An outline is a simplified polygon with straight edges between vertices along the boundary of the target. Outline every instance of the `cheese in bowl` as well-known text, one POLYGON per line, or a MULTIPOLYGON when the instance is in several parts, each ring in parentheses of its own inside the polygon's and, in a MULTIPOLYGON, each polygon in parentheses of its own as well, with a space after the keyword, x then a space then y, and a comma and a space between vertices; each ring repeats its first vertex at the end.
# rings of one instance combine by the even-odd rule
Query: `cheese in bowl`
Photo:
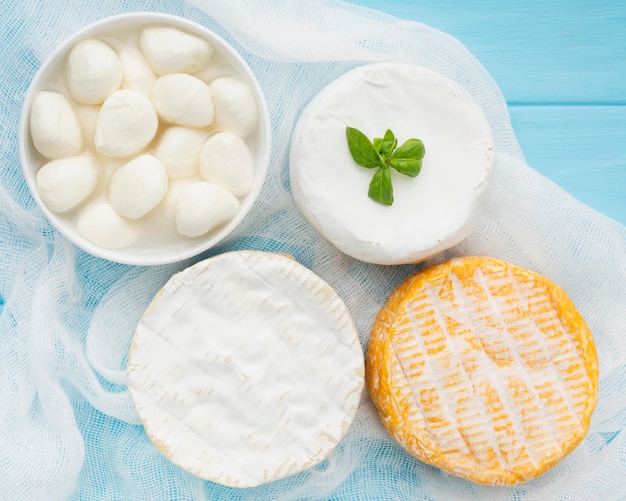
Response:
POLYGON ((463 257, 444 262, 425 269, 401 283, 380 311, 372 329, 366 360, 366 379, 371 397, 387 430, 411 454, 450 473, 481 484, 509 485, 533 479, 553 466, 571 452, 586 435, 597 398, 598 362, 592 335, 584 320, 564 291, 545 277, 501 260, 484 257, 463 257))
POLYGON ((330 286, 315 274, 289 257, 272 253, 241 251, 222 254, 198 263, 173 276, 155 297, 137 327, 129 354, 127 374, 129 390, 148 436, 171 461, 201 478, 236 487, 250 487, 295 474, 315 465, 329 455, 347 430, 356 412, 364 384, 364 359, 358 336, 347 307, 330 286))
POLYGON ((481 109, 461 86, 434 71, 415 65, 396 63, 379 63, 355 68, 328 85, 304 108, 293 133, 290 156, 290 181, 295 202, 311 225, 340 250, 356 259, 379 264, 398 264, 422 261, 463 240, 474 228, 485 204, 496 160, 490 126, 481 109), (346 136, 346 129, 361 132, 361 141, 351 145, 346 136), (383 193, 383 203, 374 202, 367 194, 373 192, 383 193), (361 165, 355 161, 355 151, 363 157, 361 165), (368 140, 375 143, 365 151, 368 140), (412 163, 415 168, 406 170, 412 163))
POLYGON ((46 216, 65 236, 90 253, 118 262, 150 265, 178 261, 202 252, 225 238, 241 222, 260 193, 269 161, 270 131, 268 112, 260 86, 244 60, 230 45, 209 30, 185 19, 158 13, 133 13, 107 18, 90 25, 66 40, 45 62, 33 80, 24 103, 20 134, 20 154, 25 177, 33 196, 46 216))

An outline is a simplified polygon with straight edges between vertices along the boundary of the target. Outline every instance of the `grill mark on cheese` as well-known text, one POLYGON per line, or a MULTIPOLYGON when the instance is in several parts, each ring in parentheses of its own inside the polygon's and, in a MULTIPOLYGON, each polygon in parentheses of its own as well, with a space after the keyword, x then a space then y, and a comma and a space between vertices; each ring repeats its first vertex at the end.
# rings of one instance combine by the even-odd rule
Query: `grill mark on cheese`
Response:
MULTIPOLYGON (((478 358, 471 357, 465 352, 461 352, 459 363, 464 370, 469 384, 480 399, 476 409, 483 407, 495 409, 499 412, 496 416, 492 417, 490 413, 482 414, 483 419, 482 423, 485 434, 489 437, 490 448, 496 456, 488 466, 493 468, 506 463, 505 459, 508 453, 507 448, 510 444, 509 436, 503 435, 502 425, 496 429, 495 421, 508 418, 500 414, 500 406, 502 406, 502 396, 503 392, 499 380, 491 377, 483 371, 476 370, 488 360, 497 365, 505 365, 511 362, 506 357, 502 357, 503 350, 487 345, 482 338, 475 335, 474 329, 466 328, 464 340, 471 335, 471 354, 478 358), (470 382, 476 380, 475 385, 470 382)), ((471 298, 463 292, 454 276, 450 280, 455 296, 462 307, 470 308, 471 298)), ((481 289, 474 288, 474 292, 483 296, 481 289)))
MULTIPOLYGON (((569 356, 568 360, 574 359, 577 350, 572 341, 570 334, 558 317, 554 308, 550 310, 545 306, 538 311, 531 311, 532 318, 525 316, 524 320, 528 322, 532 321, 534 325, 541 334, 536 336, 538 345, 544 340, 543 352, 546 353, 544 359, 548 359, 552 364, 561 365, 561 355, 566 352, 569 356)), ((578 426, 582 427, 582 422, 569 395, 569 387, 566 383, 565 379, 561 379, 550 386, 549 391, 560 393, 554 402, 564 401, 568 412, 578 426)), ((554 304, 553 299, 546 289, 543 283, 538 284, 535 280, 535 288, 541 287, 541 300, 529 301, 530 309, 539 305, 554 304)), ((515 276, 510 269, 509 272, 512 282, 520 303, 523 302, 524 294, 519 280, 515 280, 515 276)), ((554 412, 562 412, 557 408, 551 407, 551 415, 556 419, 554 412)), ((560 369, 557 373, 550 371, 550 375, 558 377, 563 374, 560 369)), ((587 373, 583 370, 575 379, 581 378, 587 373)), ((525 288, 530 288, 530 281, 523 282, 525 288)), ((551 400, 545 399, 548 405, 551 400)), ((540 401, 545 400, 540 397, 540 401)))
MULTIPOLYGON (((461 353, 459 364, 463 369, 468 382, 468 387, 466 391, 472 390, 472 394, 476 396, 477 392, 472 381, 482 374, 475 369, 484 365, 487 359, 499 366, 500 362, 495 354, 499 352, 490 348, 482 337, 475 334, 475 329, 469 328, 465 330, 467 336, 471 336, 471 353, 479 359, 469 357, 465 352, 461 353)), ((499 402, 508 393, 503 391, 499 380, 490 378, 486 374, 486 379, 476 381, 476 386, 481 385, 486 388, 481 392, 487 397, 477 402, 477 395, 474 401, 477 409, 493 400, 489 400, 489 388, 496 393, 499 402)), ((469 312, 476 306, 469 295, 465 293, 458 282, 458 278, 454 275, 448 279, 451 285, 451 289, 457 302, 452 304, 453 308, 459 306, 469 312)), ((489 465, 494 468, 502 464, 507 464, 505 459, 508 454, 506 447, 512 443, 508 440, 504 443, 497 439, 499 435, 495 429, 491 437, 492 448, 498 452, 499 464, 489 465)), ((486 299, 483 291, 476 287, 469 288, 482 300, 486 299)), ((514 421, 514 425, 518 431, 522 431, 519 421, 514 421)), ((485 428, 494 428, 493 423, 484 422, 485 428)), ((484 419, 490 419, 488 413, 484 419)), ((499 419, 506 419, 499 415, 499 419)))
MULTIPOLYGON (((425 382, 423 378, 419 389, 414 386, 414 379, 407 377, 407 372, 406 361, 411 359, 412 355, 419 351, 424 351, 424 346, 415 346, 413 353, 407 350, 399 351, 395 343, 392 348, 399 363, 398 366, 401 370, 398 374, 406 383, 406 393, 405 398, 411 399, 419 413, 423 425, 430 435, 430 439, 437 442, 437 447, 441 449, 443 445, 449 442, 453 442, 455 438, 450 438, 446 429, 433 431, 433 428, 440 428, 433 423, 437 419, 437 424, 441 424, 446 419, 441 419, 438 413, 431 412, 435 406, 433 400, 437 399, 439 392, 434 388, 428 386, 427 383, 433 383, 433 371, 428 362, 425 363, 423 368, 429 372, 429 377, 425 382)), ((457 433, 462 441, 469 452, 469 444, 461 434, 457 433)), ((413 413, 406 416, 409 422, 415 419, 417 413, 413 413)))
POLYGON ((478 482, 499 485, 529 480, 553 465, 572 449, 585 435, 596 399, 597 385, 597 359, 590 333, 572 303, 561 290, 539 275, 490 258, 460 258, 430 268, 404 282, 392 294, 374 322, 367 358, 367 377, 371 395, 387 428, 405 448, 418 457, 450 472, 478 482), (410 407, 392 403, 395 399, 414 402, 410 407), (381 378, 388 369, 392 375, 388 382, 381 378))
MULTIPOLYGON (((469 432, 472 430, 473 426, 466 428, 462 422, 469 421, 473 418, 471 411, 474 408, 470 406, 463 407, 466 411, 459 416, 448 402, 451 400, 445 395, 445 386, 435 384, 435 388, 439 394, 444 394, 439 400, 445 403, 446 420, 449 424, 449 428, 445 432, 448 434, 458 434, 465 445, 466 449, 464 453, 477 454, 475 440, 469 432)), ((429 315, 432 320, 423 320, 421 325, 415 327, 418 329, 428 326, 430 332, 436 331, 444 342, 437 352, 438 357, 445 348, 447 343, 448 332, 446 332, 447 324, 441 311, 435 307, 437 301, 433 297, 433 287, 427 286, 424 290, 424 295, 419 298, 429 305, 429 315)), ((445 367, 441 367, 441 379, 445 379, 449 374, 445 367)), ((431 374, 431 378, 435 383, 439 378, 436 369, 431 374)), ((452 448, 445 449, 440 445, 440 449, 444 450, 449 450, 452 448)), ((433 439, 436 440, 436 433, 433 439)))
MULTIPOLYGON (((539 406, 540 416, 534 418, 530 414, 529 409, 537 399, 534 390, 533 374, 525 370, 525 363, 519 352, 515 337, 503 335, 503 326, 507 325, 507 320, 500 311, 494 297, 490 292, 490 285, 487 281, 482 269, 478 268, 473 275, 486 294, 485 303, 489 309, 489 314, 485 318, 489 327, 495 329, 490 331, 506 348, 507 354, 510 358, 507 368, 510 372, 506 382, 511 393, 514 405, 521 410, 522 415, 519 424, 525 436, 532 436, 533 431, 537 426, 537 421, 549 422, 549 414, 543 406, 541 400, 535 404, 539 406)), ((541 455, 541 450, 534 454, 532 445, 528 451, 529 459, 534 468, 539 462, 536 456, 541 455)), ((533 336, 532 328, 528 335, 533 336)), ((506 276, 500 279, 505 280, 506 276)))

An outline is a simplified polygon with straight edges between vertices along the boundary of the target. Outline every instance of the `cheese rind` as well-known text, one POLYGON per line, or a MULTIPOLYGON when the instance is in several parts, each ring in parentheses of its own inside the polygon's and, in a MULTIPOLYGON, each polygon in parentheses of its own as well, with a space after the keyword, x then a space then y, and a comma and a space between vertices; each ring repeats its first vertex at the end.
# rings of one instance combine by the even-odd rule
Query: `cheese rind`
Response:
POLYGON ((474 482, 492 485, 509 485, 533 479, 553 466, 572 450, 586 435, 597 397, 598 363, 591 332, 565 292, 543 276, 496 259, 480 257, 456 258, 430 267, 407 279, 394 291, 378 315, 371 332, 366 361, 366 379, 371 397, 387 430, 406 450, 421 460, 474 482))
POLYGON ((277 254, 244 251, 222 254, 199 263, 174 276, 156 296, 140 321, 133 339, 128 365, 128 386, 149 437, 170 460, 196 475, 222 484, 241 487, 254 486, 297 473, 316 464, 329 455, 348 428, 356 412, 363 386, 363 354, 353 322, 345 305, 330 286, 312 272, 292 259, 277 254))
POLYGON ((346 254, 364 261, 381 264, 396 264, 422 261, 461 241, 474 229, 485 203, 496 158, 489 124, 483 112, 463 88, 451 80, 423 67, 398 63, 380 63, 358 67, 346 73, 323 89, 302 112, 293 134, 290 155, 290 180, 295 202, 308 221, 329 241, 346 254), (422 139, 426 151, 420 174, 413 178, 391 171, 395 202, 390 206, 380 205, 367 196, 374 170, 361 167, 354 162, 349 150, 346 137, 346 126, 358 128, 369 138, 382 138, 387 129, 392 129, 400 144, 411 138, 422 139))

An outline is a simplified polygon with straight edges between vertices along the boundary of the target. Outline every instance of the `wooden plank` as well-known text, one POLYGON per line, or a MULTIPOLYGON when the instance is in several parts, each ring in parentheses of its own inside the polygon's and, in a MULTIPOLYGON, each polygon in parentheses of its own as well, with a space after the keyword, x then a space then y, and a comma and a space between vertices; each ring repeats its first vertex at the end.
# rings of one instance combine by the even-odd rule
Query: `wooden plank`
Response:
POLYGON ((514 106, 509 107, 513 127, 529 164, 588 205, 626 225, 626 106, 514 106))
POLYGON ((383 11, 400 18, 419 21, 455 36, 480 60, 494 78, 509 102, 557 103, 626 104, 626 0, 577 1, 565 0, 476 0, 468 2, 453 0, 350 0, 355 4, 383 11))

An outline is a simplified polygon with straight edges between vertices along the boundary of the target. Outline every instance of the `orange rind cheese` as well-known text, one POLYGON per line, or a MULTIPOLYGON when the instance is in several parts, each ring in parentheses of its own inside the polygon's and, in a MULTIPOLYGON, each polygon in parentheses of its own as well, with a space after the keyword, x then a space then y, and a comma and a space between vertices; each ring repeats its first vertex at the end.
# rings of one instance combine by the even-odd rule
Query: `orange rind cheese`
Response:
POLYGON ((404 281, 392 294, 376 318, 370 338, 366 360, 366 380, 372 400, 386 429, 412 455, 447 472, 481 484, 510 485, 533 479, 553 466, 575 448, 586 435, 597 396, 598 365, 596 351, 589 328, 564 291, 544 277, 501 260, 483 257, 462 257, 429 267, 404 281))

